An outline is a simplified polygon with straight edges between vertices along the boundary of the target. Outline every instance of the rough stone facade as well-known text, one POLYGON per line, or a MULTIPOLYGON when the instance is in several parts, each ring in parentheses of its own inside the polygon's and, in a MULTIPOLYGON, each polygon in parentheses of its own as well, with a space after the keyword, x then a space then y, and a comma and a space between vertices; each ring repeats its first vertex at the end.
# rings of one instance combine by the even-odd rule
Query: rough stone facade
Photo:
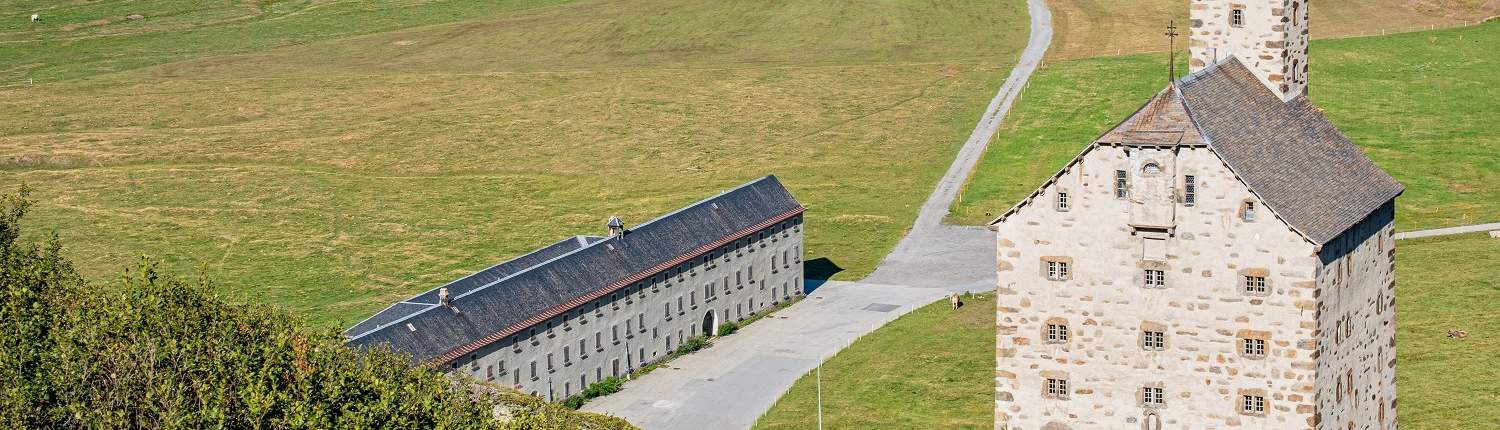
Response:
POLYGON ((755 312, 802 294, 802 219, 800 215, 693 258, 686 263, 654 274, 645 280, 565 312, 561 316, 540 322, 518 334, 484 347, 463 358, 445 364, 450 371, 511 386, 550 400, 561 400, 608 376, 623 376, 670 353, 689 338, 714 334, 721 323, 741 320, 755 312))
POLYGON ((1394 206, 1388 204, 1322 248, 1319 254, 1319 296, 1317 382, 1317 408, 1325 429, 1396 429, 1395 329, 1394 226, 1394 206))
POLYGON ((1269 88, 1286 100, 1304 93, 1307 87, 1309 26, 1306 0, 1192 0, 1190 4, 1190 70, 1195 72, 1216 63, 1226 56, 1235 55, 1269 88))
POLYGON ((1259 201, 1205 146, 1169 149, 1096 145, 1038 193, 1031 201, 997 225, 999 277, 996 428, 1130 428, 1160 421, 1161 428, 1247 427, 1254 428, 1302 428, 1315 421, 1315 402, 1318 260, 1312 245, 1267 212, 1251 223, 1241 219, 1244 201, 1259 201), (1266 413, 1259 415, 1241 413, 1241 393, 1257 390, 1266 394, 1266 413), (1043 262, 1051 256, 1072 259, 1069 280, 1049 280, 1043 262), (1065 400, 1044 395, 1045 376, 1050 373, 1067 379, 1070 392, 1065 400), (1045 334, 1047 320, 1064 321, 1070 333, 1066 342, 1048 343, 1045 334), (1242 352, 1241 338, 1268 339, 1265 357, 1247 357, 1242 352), (1242 284, 1245 273, 1265 276, 1268 294, 1244 293, 1242 284), (1164 406, 1142 405, 1142 388, 1155 386, 1164 390, 1164 406), (1147 330, 1164 333, 1164 349, 1146 349, 1141 342, 1147 330), (1180 192, 1185 175, 1195 176, 1194 205, 1184 204, 1180 192), (1127 171, 1127 198, 1116 198, 1115 173, 1127 171), (1163 287, 1146 287, 1145 270, 1162 270, 1163 287), (1069 192, 1069 210, 1060 212, 1054 205, 1058 191, 1069 192))

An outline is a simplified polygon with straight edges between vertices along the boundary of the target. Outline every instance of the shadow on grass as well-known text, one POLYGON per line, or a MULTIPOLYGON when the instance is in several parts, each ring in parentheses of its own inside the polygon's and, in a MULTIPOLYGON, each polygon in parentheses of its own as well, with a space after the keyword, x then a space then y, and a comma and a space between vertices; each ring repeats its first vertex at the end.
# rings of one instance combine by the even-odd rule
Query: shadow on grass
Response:
POLYGON ((825 257, 804 261, 804 293, 810 294, 827 282, 832 276, 844 270, 844 269, 825 257))

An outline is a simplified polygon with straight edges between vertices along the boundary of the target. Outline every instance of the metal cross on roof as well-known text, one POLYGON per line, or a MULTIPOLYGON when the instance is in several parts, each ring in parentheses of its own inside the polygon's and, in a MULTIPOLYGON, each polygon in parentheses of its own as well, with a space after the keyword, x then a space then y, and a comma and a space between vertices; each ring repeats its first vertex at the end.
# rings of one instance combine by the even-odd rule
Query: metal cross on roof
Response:
POLYGON ((1167 28, 1167 32, 1163 34, 1169 38, 1169 82, 1175 81, 1175 37, 1179 35, 1179 34, 1175 25, 1175 20, 1171 20, 1167 28))

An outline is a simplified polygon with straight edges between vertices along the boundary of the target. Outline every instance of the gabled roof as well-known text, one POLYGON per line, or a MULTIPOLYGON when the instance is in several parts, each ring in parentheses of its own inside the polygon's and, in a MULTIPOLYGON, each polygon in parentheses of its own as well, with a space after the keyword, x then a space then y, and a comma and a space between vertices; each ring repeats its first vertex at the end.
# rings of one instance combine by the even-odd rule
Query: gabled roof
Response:
POLYGON ((1310 103, 1304 94, 1284 103, 1247 70, 1234 56, 1170 84, 1119 125, 1106 132, 1028 197, 995 219, 991 224, 1002 222, 1075 163, 1095 145, 1147 145, 1152 146, 1207 145, 1267 207, 1310 242, 1322 246, 1404 191, 1402 186, 1375 165, 1310 103))
POLYGON ((369 346, 384 343, 411 354, 416 362, 446 362, 599 297, 754 232, 801 213, 803 208, 774 176, 766 176, 629 229, 624 235, 605 238, 577 236, 448 284, 451 308, 437 306, 435 289, 398 304, 351 328, 346 334, 350 346, 369 346))
POLYGON ((1267 88, 1232 55, 1228 60, 1182 79, 1178 85, 1193 121, 1208 138, 1210 146, 1251 189, 1273 210, 1316 245, 1325 244, 1404 191, 1404 187, 1377 166, 1356 146, 1343 135, 1304 94, 1284 102, 1267 88))

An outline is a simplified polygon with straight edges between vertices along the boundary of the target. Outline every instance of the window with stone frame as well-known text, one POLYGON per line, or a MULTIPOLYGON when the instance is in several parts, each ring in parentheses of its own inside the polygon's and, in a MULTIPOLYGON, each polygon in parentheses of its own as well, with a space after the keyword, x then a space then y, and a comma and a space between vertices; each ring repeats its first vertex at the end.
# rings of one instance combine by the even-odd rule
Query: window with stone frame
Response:
POLYGON ((1265 415, 1267 410, 1266 403, 1266 399, 1264 395, 1250 394, 1243 394, 1240 396, 1241 400, 1240 410, 1242 414, 1249 415, 1265 415))
POLYGON ((534 381, 539 379, 539 375, 537 369, 537 364, 536 360, 529 361, 530 379, 534 381))
POLYGON ((1059 190, 1056 192, 1055 205, 1055 210, 1062 212, 1068 212, 1070 208, 1069 193, 1065 190, 1059 190))
POLYGON ((1248 358, 1259 359, 1266 357, 1266 340, 1262 339, 1240 339, 1242 355, 1248 358))
POLYGON ((1256 203, 1251 200, 1246 200, 1241 203, 1239 214, 1242 221, 1247 222, 1254 222, 1257 217, 1257 210, 1256 203))
POLYGON ((1165 288, 1165 271, 1156 269, 1145 269, 1143 275, 1144 282, 1143 285, 1146 288, 1165 288))
POLYGON ((578 341, 578 354, 581 359, 586 359, 588 356, 586 339, 581 337, 578 341))
POLYGON ((1044 397, 1055 399, 1068 399, 1068 383, 1067 379, 1057 378, 1045 378, 1044 397))
POLYGON ((572 364, 571 351, 571 346, 564 345, 562 349, 563 362, 564 366, 568 366, 572 364))
POLYGON ((1164 387, 1144 386, 1141 391, 1141 405, 1150 408, 1159 408, 1165 406, 1165 402, 1164 387))
POLYGON ((1267 280, 1268 271, 1264 269, 1248 269, 1240 272, 1240 286, 1241 293, 1249 295, 1268 295, 1270 291, 1267 280))
POLYGON ((1071 279, 1071 263, 1072 259, 1068 257, 1041 257, 1041 275, 1049 280, 1056 281, 1063 281, 1071 279))
POLYGON ((1141 345, 1143 349, 1153 351, 1160 351, 1165 349, 1165 332, 1159 331, 1146 330, 1142 332, 1142 340, 1141 345))
POLYGON ((1242 28, 1244 25, 1245 17, 1244 19, 1245 10, 1240 8, 1235 8, 1230 11, 1229 22, 1230 20, 1230 26, 1236 28, 1242 28))
POLYGON ((1046 343, 1066 343, 1068 340, 1068 327, 1066 323, 1062 321, 1054 321, 1048 322, 1045 326, 1044 339, 1046 343))
POLYGON ((1115 181, 1114 185, 1115 197, 1118 199, 1124 199, 1128 198, 1128 178, 1126 170, 1115 170, 1115 181))
POLYGON ((492 381, 495 379, 495 365, 486 365, 486 379, 492 381))

